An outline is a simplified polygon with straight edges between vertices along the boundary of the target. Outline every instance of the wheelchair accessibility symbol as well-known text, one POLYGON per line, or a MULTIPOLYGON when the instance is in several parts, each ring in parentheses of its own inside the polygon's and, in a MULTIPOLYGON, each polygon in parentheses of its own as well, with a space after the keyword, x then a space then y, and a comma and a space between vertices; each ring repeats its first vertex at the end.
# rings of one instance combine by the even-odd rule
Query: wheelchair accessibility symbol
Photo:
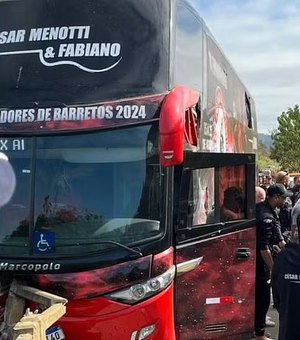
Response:
POLYGON ((55 250, 55 236, 54 232, 40 232, 36 231, 35 233, 34 231, 34 253, 38 254, 42 254, 42 253, 46 254, 53 253, 55 250))
POLYGON ((37 249, 42 252, 46 251, 50 246, 48 242, 44 238, 44 234, 40 234, 40 239, 37 244, 37 249))

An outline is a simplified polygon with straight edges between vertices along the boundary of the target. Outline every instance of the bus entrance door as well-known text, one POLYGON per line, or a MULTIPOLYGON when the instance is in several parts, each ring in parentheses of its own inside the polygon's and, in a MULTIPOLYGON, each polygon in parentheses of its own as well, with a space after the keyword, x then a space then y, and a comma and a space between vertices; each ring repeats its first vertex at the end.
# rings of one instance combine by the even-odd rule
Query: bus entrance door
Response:
POLYGON ((178 199, 174 206, 177 210, 176 255, 177 275, 175 286, 176 291, 175 308, 177 338, 181 340, 200 339, 247 339, 247 335, 253 335, 254 319, 256 232, 254 214, 254 163, 251 156, 238 156, 221 154, 223 159, 221 164, 219 155, 193 154, 189 164, 182 171, 179 177, 175 170, 175 195, 178 199), (205 169, 197 165, 211 165, 205 169), (241 163, 233 166, 228 164, 234 164, 234 160, 241 163), (198 259, 202 259, 201 263, 197 264, 198 259))

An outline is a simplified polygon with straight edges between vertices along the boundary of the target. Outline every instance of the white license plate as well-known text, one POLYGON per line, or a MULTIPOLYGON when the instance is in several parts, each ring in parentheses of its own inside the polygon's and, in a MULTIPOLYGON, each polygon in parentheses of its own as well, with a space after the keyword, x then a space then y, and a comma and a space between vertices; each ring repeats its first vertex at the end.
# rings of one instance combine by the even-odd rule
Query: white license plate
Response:
POLYGON ((57 326, 49 328, 46 332, 46 340, 64 340, 65 338, 64 334, 61 328, 57 326))

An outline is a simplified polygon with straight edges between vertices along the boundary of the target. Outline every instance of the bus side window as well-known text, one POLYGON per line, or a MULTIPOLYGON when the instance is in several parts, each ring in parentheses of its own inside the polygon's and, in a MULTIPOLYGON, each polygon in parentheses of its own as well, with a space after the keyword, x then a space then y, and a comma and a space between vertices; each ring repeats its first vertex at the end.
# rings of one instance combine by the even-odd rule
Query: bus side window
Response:
POLYGON ((218 215, 215 210, 215 182, 214 184, 215 172, 213 168, 204 169, 184 170, 181 181, 181 187, 179 209, 179 228, 189 228, 210 223, 215 223, 218 218, 218 215))
POLYGON ((246 175, 245 166, 228 166, 230 167, 195 169, 191 170, 187 169, 183 171, 181 179, 180 200, 179 198, 178 215, 179 229, 198 227, 203 227, 217 223, 243 219, 245 218, 245 193, 246 175))

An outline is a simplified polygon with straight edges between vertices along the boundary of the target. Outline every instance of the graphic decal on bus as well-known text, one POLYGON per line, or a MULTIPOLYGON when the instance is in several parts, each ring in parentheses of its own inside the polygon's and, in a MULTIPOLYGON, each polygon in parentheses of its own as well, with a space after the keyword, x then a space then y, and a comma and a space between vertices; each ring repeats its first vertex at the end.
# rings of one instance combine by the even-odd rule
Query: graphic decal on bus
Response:
POLYGON ((73 121, 89 120, 102 119, 146 119, 146 112, 145 105, 100 105, 98 106, 61 107, 39 108, 38 109, 30 108, 32 109, 0 110, 0 124, 7 123, 41 122, 46 121, 66 121, 64 120, 73 121))
POLYGON ((56 271, 60 270, 61 266, 61 264, 56 262, 46 263, 45 262, 37 263, 17 262, 13 261, 7 262, 3 261, 1 262, 0 263, 0 272, 7 271, 11 271, 32 272, 41 272, 45 271, 47 272, 51 271, 56 271))
MULTIPOLYGON (((242 102, 244 98, 244 92, 238 92, 237 98, 237 102, 233 101, 231 112, 228 108, 229 104, 225 102, 226 92, 220 88, 222 87, 217 86, 214 91, 214 96, 212 104, 209 109, 207 118, 208 120, 203 122, 203 135, 202 144, 203 151, 216 152, 222 153, 227 152, 233 153, 235 152, 242 153, 248 149, 247 140, 247 124, 246 126, 247 119, 245 116, 245 111, 242 107, 242 102)), ((251 143, 250 148, 252 149, 253 145, 251 143)))
POLYGON ((108 71, 118 65, 121 60, 121 44, 117 42, 90 42, 89 39, 91 30, 91 26, 64 26, 60 27, 48 27, 32 28, 27 30, 23 29, 6 31, 0 31, 0 45, 7 45, 8 51, 0 52, 0 56, 5 56, 23 54, 38 54, 41 63, 47 67, 51 67, 61 65, 72 65, 86 72, 95 73, 99 73, 108 71), (77 61, 78 58, 92 58, 103 58, 108 57, 116 59, 116 61, 104 68, 96 69, 90 68, 77 61), (24 43, 30 44, 30 46, 34 46, 34 42, 43 42, 49 40, 49 45, 42 48, 30 49, 24 49, 18 45, 23 46, 24 43), (10 50, 11 45, 18 46, 16 50, 10 50), (62 42, 55 46, 56 41, 62 42))
POLYGON ((33 249, 35 254, 47 254, 54 253, 55 251, 55 233, 50 231, 44 232, 35 231, 34 234, 34 249, 33 249))
POLYGON ((150 96, 120 101, 103 103, 96 105, 68 106, 62 107, 61 106, 49 107, 0 109, 0 130, 20 131, 33 130, 46 131, 50 129, 59 130, 67 130, 93 128, 124 124, 153 119, 158 113, 159 106, 165 95, 159 95, 157 96, 150 96))

